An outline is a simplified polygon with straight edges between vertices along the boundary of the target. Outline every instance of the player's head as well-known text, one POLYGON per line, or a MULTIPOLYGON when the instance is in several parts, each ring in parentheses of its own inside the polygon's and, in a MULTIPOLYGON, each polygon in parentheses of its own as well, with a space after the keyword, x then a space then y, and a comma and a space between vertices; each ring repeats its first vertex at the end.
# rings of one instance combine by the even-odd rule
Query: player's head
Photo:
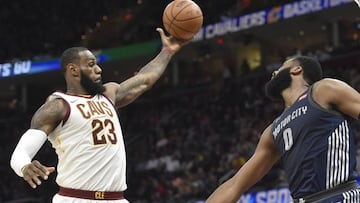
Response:
POLYGON ((310 85, 318 81, 323 78, 322 72, 322 68, 319 62, 315 59, 311 57, 303 56, 298 56, 288 60, 293 60, 296 65, 296 63, 301 67, 302 67, 303 74, 302 74, 305 81, 310 85))
POLYGON ((293 70, 293 73, 299 75, 298 73, 301 73, 303 79, 307 85, 311 85, 322 78, 322 71, 321 66, 318 61, 310 57, 302 56, 296 56, 285 61, 279 69, 273 73, 272 79, 267 83, 265 87, 266 95, 270 98, 274 100, 282 99, 282 92, 290 86, 292 81, 291 73, 292 75, 291 70, 293 70))
POLYGON ((102 84, 101 77, 102 69, 97 65, 97 60, 93 53, 86 48, 82 47, 73 47, 64 51, 61 57, 61 69, 65 76, 67 83, 72 85, 76 83, 81 85, 84 90, 88 93, 93 95, 104 92, 106 88, 102 84))

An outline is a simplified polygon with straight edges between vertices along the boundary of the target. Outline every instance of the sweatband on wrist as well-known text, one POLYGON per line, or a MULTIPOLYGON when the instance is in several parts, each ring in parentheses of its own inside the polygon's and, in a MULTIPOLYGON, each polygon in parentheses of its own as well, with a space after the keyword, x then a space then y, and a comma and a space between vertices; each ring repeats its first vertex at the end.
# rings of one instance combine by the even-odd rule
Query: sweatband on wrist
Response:
POLYGON ((45 132, 41 130, 33 129, 29 129, 23 134, 18 143, 11 157, 10 164, 12 168, 16 173, 18 176, 23 177, 22 168, 28 164, 30 164, 32 159, 36 154, 45 142, 47 140, 47 136, 45 132))

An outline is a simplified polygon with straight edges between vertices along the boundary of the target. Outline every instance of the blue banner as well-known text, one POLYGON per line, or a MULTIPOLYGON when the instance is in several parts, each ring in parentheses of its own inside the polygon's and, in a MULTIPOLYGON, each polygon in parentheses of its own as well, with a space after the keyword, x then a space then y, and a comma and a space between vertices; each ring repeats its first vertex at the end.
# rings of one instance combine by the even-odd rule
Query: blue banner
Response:
MULTIPOLYGON (((58 59, 51 59, 53 60, 43 61, 36 61, 34 62, 29 60, 13 62, 14 63, 8 63, 0 64, 0 78, 9 77, 28 74, 33 74, 53 71, 60 70, 60 60, 58 59)), ((99 54, 97 57, 98 63, 104 62, 107 58, 103 55, 99 54)))
MULTIPOLYGON (((246 193, 236 202, 239 203, 290 203, 292 200, 289 189, 286 187, 280 187, 282 188, 278 188, 269 190, 259 191, 250 193, 246 193)), ((205 203, 205 199, 200 201, 196 201, 195 203, 205 203)), ((358 185, 360 185, 360 177, 357 178, 358 185)))
POLYGON ((279 6, 274 7, 234 18, 223 20, 223 21, 205 26, 199 31, 195 37, 196 41, 213 38, 214 37, 223 35, 227 33, 236 32, 254 27, 277 22, 283 20, 312 13, 339 6, 350 3, 354 3, 355 4, 353 0, 301 0, 303 1, 298 1, 279 6))

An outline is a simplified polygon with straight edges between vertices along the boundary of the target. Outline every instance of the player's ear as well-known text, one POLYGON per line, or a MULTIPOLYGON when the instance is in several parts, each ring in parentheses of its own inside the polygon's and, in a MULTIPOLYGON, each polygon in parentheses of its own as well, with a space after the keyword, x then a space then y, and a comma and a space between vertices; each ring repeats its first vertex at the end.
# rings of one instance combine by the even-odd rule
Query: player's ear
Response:
POLYGON ((296 67, 292 67, 290 70, 290 73, 294 75, 298 75, 302 73, 303 72, 303 68, 300 66, 294 66, 296 67))
POLYGON ((68 71, 70 71, 71 75, 76 76, 74 77, 79 76, 79 68, 76 64, 72 63, 69 63, 67 66, 68 71))

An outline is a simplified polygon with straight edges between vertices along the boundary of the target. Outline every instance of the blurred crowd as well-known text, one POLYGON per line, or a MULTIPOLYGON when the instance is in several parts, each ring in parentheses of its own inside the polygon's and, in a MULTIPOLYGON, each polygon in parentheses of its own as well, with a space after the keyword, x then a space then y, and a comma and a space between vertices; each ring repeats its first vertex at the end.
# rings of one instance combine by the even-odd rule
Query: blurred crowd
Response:
MULTIPOLYGON (((143 104, 137 104, 128 111, 135 111, 131 118, 125 120, 127 134, 134 136, 138 135, 147 140, 139 150, 136 144, 130 145, 128 154, 141 155, 134 163, 130 158, 128 198, 134 202, 183 202, 206 198, 217 185, 231 176, 247 161, 254 151, 259 137, 264 129, 280 110, 280 106, 276 105, 269 106, 269 101, 265 98, 261 89, 268 75, 255 75, 256 79, 250 78, 239 81, 229 81, 222 91, 218 92, 213 90, 206 86, 190 93, 182 94, 148 106, 143 104), (142 129, 139 133, 136 129, 142 129)), ((259 187, 273 187, 282 182, 279 168, 275 168, 265 179, 272 180, 271 184, 267 181, 258 184, 259 187)))
MULTIPOLYGON (((0 8, 0 22, 1 26, 0 39, 0 63, 13 60, 36 59, 45 59, 51 57, 58 57, 66 47, 79 45, 91 48, 98 48, 111 47, 148 41, 158 37, 154 30, 155 26, 162 26, 162 13, 165 6, 172 0, 163 0, 155 4, 149 0, 120 0, 89 1, 85 2, 67 0, 52 2, 41 0, 37 1, 2 1, 2 5, 0 8), (104 43, 99 47, 94 47, 91 43, 87 43, 81 37, 89 31, 96 29, 104 19, 118 18, 121 17, 127 20, 117 20, 113 26, 117 26, 120 30, 112 35, 110 42, 104 43)), ((204 11, 204 24, 214 23, 219 21, 225 17, 232 17, 237 16, 260 9, 288 2, 291 0, 262 1, 244 0, 231 0, 229 1, 196 1, 204 11)), ((101 39, 95 39, 95 41, 101 41, 101 39)), ((106 28, 100 27, 100 29, 108 29, 106 28)))

